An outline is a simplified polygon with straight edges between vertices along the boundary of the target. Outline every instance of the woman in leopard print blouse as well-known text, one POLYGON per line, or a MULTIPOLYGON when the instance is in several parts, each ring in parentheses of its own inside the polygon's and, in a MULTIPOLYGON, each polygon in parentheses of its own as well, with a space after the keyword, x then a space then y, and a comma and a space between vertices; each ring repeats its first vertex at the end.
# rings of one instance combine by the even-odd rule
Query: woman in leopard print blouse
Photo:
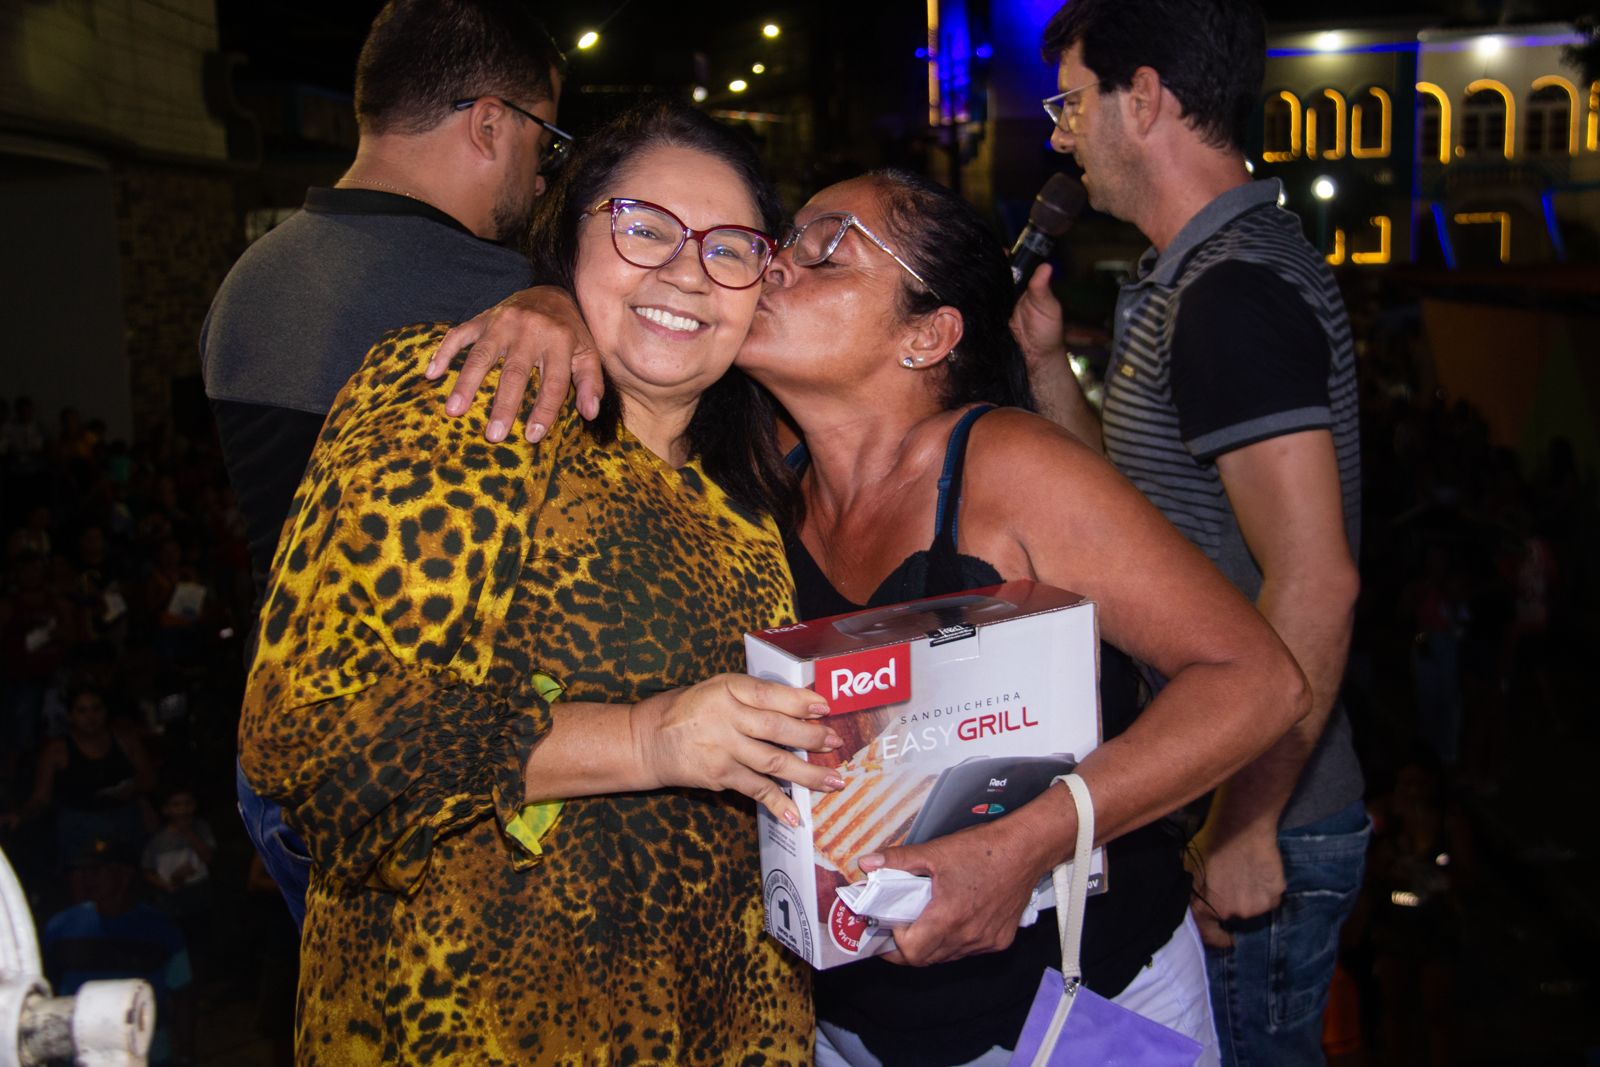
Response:
POLYGON ((439 422, 445 391, 421 373, 444 327, 408 326, 375 346, 330 413, 278 548, 241 724, 242 766, 257 791, 282 803, 313 857, 297 1025, 300 1064, 809 1063, 812 1017, 804 968, 763 934, 752 797, 787 819, 795 809, 768 774, 827 789, 827 774, 783 750, 836 746, 816 695, 743 677, 738 633, 793 621, 792 589, 774 516, 779 477, 759 391, 728 369, 753 317, 778 208, 748 148, 696 111, 666 105, 626 117, 585 145, 542 205, 534 256, 544 275, 574 290, 601 351, 616 406, 590 427, 569 412, 540 445, 485 442, 480 421, 439 422))

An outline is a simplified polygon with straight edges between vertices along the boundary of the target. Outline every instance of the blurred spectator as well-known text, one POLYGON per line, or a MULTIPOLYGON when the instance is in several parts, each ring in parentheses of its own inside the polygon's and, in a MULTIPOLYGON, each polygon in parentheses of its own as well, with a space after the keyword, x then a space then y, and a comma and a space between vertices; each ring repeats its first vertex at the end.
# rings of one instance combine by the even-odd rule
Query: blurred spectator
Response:
POLYGON ((22 816, 39 814, 55 806, 57 855, 64 860, 81 854, 88 844, 97 840, 111 840, 134 847, 144 839, 147 822, 146 807, 142 797, 155 785, 154 769, 134 728, 124 721, 110 719, 102 691, 85 685, 71 693, 67 712, 68 735, 49 741, 40 754, 32 796, 22 816))
POLYGON ((13 532, 7 543, 7 556, 13 560, 26 555, 47 559, 51 556, 52 542, 50 534, 51 516, 48 506, 39 504, 29 509, 24 525, 13 532))
POLYGON ((87 981, 116 978, 142 978, 152 985, 156 999, 156 1030, 148 1058, 151 1064, 187 1064, 194 1060, 194 1026, 191 967, 182 932, 170 917, 135 897, 138 877, 134 847, 113 839, 88 839, 71 858, 70 878, 75 904, 48 919, 40 939, 47 977, 57 995, 72 995, 87 981))
POLYGON ((114 552, 104 529, 98 523, 88 522, 83 525, 78 538, 76 566, 73 578, 71 595, 82 611, 87 640, 106 642, 119 652, 125 647, 129 615, 124 564, 114 552))
POLYGON ((27 396, 18 396, 3 430, 4 452, 9 463, 19 471, 30 471, 37 467, 45 451, 47 443, 42 430, 37 423, 32 399, 27 396))
POLYGON ((156 627, 154 639, 158 656, 173 663, 195 660, 201 649, 202 623, 212 621, 213 598, 205 581, 196 568, 186 560, 183 547, 176 538, 169 536, 160 540, 153 566, 146 584, 145 605, 156 627))
POLYGON ((196 892, 203 893, 209 889, 209 865, 216 846, 215 839, 207 823, 197 815, 198 805, 194 791, 188 785, 176 785, 165 789, 160 809, 162 825, 146 844, 143 852, 142 863, 146 880, 162 894, 161 900, 174 902, 164 909, 178 915, 193 909, 177 901, 186 896, 196 900, 196 892))
POLYGON ((144 845, 142 867, 145 880, 155 892, 154 904, 177 921, 184 934, 197 970, 208 971, 200 965, 208 958, 212 896, 211 865, 216 850, 216 840, 207 822, 198 816, 198 799, 192 787, 181 783, 163 789, 160 810, 162 826, 144 845))
POLYGON ((1437 762, 1426 756, 1401 768, 1392 796, 1376 809, 1378 828, 1369 858, 1372 875, 1371 937, 1375 950, 1374 970, 1383 994, 1381 1037, 1382 1063, 1455 1064, 1454 975, 1461 964, 1463 903, 1458 888, 1471 868, 1470 837, 1463 819, 1449 805, 1437 762))
POLYGON ((81 614, 71 601, 56 594, 48 582, 49 558, 25 553, 12 561, 7 588, 0 596, 0 666, 3 670, 3 696, 0 701, 0 744, 4 745, 0 771, 12 775, 22 754, 33 750, 38 738, 40 719, 47 689, 81 635, 81 614))
POLYGON ((1411 657, 1412 677, 1417 719, 1417 734, 1445 768, 1453 768, 1459 753, 1461 707, 1459 645, 1469 615, 1461 577, 1452 570, 1448 551, 1440 544, 1427 547, 1421 576, 1408 588, 1405 598, 1415 616, 1415 636, 1411 657))

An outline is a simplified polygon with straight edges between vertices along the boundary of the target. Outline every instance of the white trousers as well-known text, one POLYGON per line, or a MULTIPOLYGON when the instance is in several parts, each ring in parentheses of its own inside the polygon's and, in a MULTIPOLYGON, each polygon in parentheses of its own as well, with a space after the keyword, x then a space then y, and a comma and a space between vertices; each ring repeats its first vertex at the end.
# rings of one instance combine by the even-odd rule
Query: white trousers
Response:
MULTIPOLYGON (((1120 1006, 1188 1036, 1201 1043, 1202 1051, 1196 1067, 1220 1067, 1220 1057, 1213 1019, 1203 945, 1191 914, 1186 913, 1183 921, 1166 944, 1156 951, 1151 960, 1113 1001, 1120 1006)), ((881 1067, 880 1063, 854 1033, 819 1020, 816 1036, 815 1064, 819 1067, 881 1067)), ((998 1045, 962 1067, 1006 1067, 1013 1052, 998 1045)), ((1055 922, 1054 917, 1046 912, 1039 921, 1055 922)))

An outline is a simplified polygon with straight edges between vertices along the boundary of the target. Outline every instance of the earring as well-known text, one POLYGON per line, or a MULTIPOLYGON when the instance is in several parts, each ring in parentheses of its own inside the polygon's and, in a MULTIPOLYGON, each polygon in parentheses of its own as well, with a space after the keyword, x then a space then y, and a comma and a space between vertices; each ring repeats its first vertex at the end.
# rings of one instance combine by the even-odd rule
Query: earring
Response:
POLYGON ((912 357, 906 355, 901 362, 904 367, 909 369, 914 367, 915 363, 919 361, 914 361, 912 357))
POLYGON ((957 358, 957 352, 953 349, 947 353, 945 358, 946 362, 954 362, 957 358))

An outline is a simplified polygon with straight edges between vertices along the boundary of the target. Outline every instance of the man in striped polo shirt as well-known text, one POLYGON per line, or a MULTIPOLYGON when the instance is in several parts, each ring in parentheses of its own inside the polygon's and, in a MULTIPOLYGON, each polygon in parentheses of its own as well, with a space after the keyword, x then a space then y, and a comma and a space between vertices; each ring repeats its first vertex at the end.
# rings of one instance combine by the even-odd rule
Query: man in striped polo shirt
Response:
POLYGON ((1076 156, 1093 206, 1136 225, 1153 244, 1119 297, 1102 417, 1097 419, 1071 374, 1061 342, 1061 318, 1043 267, 1035 274, 1013 320, 1047 412, 1105 453, 1261 610, 1300 662, 1314 690, 1313 711, 1285 739, 1218 789, 1200 834, 1194 910, 1207 945, 1213 1007, 1225 1064, 1321 1064, 1320 1025, 1342 924, 1359 891, 1369 826, 1362 804, 1363 783, 1338 695, 1358 588, 1359 479, 1355 369, 1349 326, 1335 279, 1293 215, 1280 208, 1277 181, 1252 181, 1244 165, 1243 138, 1262 85, 1265 45, 1263 18, 1251 0, 1071 0, 1044 30, 1044 54, 1058 61, 1059 94, 1048 101, 1056 150, 1076 156))

